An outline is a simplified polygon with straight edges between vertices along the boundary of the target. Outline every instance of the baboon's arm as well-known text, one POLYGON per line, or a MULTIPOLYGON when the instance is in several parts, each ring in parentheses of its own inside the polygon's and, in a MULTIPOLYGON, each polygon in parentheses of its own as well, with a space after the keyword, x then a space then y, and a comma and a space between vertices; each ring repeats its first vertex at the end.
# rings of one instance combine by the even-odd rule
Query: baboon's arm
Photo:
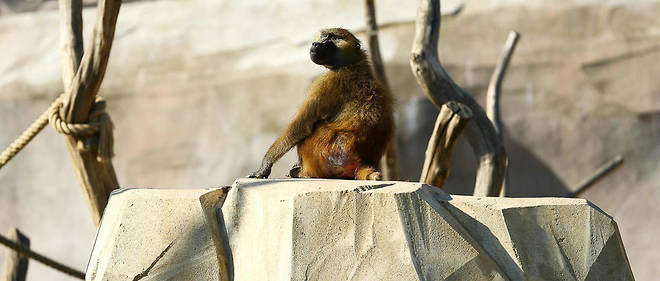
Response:
POLYGON ((311 93, 300 108, 292 122, 288 125, 284 131, 270 147, 265 155, 260 168, 257 172, 250 174, 250 177, 264 178, 269 177, 271 166, 293 147, 312 134, 316 123, 329 117, 334 115, 338 109, 338 98, 319 92, 321 90, 317 88, 316 92, 311 93))

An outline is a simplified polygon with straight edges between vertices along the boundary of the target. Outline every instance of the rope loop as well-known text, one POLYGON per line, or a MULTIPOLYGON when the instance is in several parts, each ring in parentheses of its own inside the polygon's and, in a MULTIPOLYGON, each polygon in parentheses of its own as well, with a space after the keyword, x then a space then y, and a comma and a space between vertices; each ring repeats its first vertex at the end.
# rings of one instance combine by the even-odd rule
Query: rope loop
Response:
POLYGON ((87 152, 97 150, 97 160, 101 162, 107 162, 114 156, 113 145, 114 141, 112 131, 114 127, 109 115, 106 111, 106 101, 98 95, 89 113, 89 119, 88 123, 68 123, 63 120, 60 115, 61 101, 56 107, 51 107, 48 118, 49 122, 54 128, 59 133, 76 137, 78 140, 77 147, 79 150, 87 152))

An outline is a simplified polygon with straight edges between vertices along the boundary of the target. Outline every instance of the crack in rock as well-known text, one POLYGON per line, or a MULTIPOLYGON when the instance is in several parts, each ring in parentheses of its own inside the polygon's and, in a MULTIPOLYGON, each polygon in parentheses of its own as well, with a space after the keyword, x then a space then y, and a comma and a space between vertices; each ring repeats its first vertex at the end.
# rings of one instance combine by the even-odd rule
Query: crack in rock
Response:
POLYGON ((133 281, 137 281, 147 276, 152 268, 156 265, 158 261, 162 258, 171 247, 174 243, 175 242, 171 242, 156 258, 144 271, 136 275, 133 279, 133 281))

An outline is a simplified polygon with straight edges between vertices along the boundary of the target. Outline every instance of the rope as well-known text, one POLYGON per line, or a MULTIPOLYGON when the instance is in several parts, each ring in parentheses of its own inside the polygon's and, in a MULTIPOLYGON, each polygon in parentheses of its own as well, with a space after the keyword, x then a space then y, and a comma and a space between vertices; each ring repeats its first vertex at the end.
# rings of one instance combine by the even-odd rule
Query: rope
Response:
POLYGON ((26 247, 18 243, 7 238, 0 234, 0 243, 15 251, 19 254, 25 257, 33 259, 43 264, 56 270, 71 276, 84 280, 85 278, 85 273, 60 263, 42 255, 33 251, 26 247))
POLYGON ((77 148, 82 151, 88 151, 97 150, 97 160, 100 162, 107 162, 114 156, 113 145, 114 141, 112 131, 113 125, 109 115, 105 112, 106 102, 99 96, 97 96, 95 102, 90 111, 89 116, 89 123, 67 123, 61 119, 59 112, 62 104, 60 103, 54 107, 49 108, 49 121, 56 131, 63 134, 79 137, 77 148))
POLYGON ((59 112, 65 94, 61 94, 49 107, 46 111, 39 116, 25 131, 0 154, 0 169, 5 165, 19 152, 50 122, 59 133, 79 137, 77 148, 82 151, 86 151, 97 150, 97 160, 101 162, 109 161, 114 155, 113 150, 113 137, 112 133, 113 125, 109 116, 105 111, 106 104, 104 100, 97 96, 89 115, 89 124, 79 123, 73 124, 67 123, 61 119, 59 112))
POLYGON ((65 94, 61 94, 50 106, 48 110, 43 113, 13 142, 0 154, 0 169, 7 163, 30 142, 46 125, 49 121, 49 113, 53 108, 57 108, 60 104, 65 94))

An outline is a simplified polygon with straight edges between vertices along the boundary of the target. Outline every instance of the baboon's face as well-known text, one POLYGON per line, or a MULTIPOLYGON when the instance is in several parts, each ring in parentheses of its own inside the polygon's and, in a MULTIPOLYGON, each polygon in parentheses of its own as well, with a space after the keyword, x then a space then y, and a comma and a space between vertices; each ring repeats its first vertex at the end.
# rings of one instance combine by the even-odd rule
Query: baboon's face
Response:
POLYGON ((356 37, 347 30, 339 28, 333 28, 331 29, 324 29, 318 34, 310 49, 310 58, 314 63, 325 66, 332 69, 352 64, 359 59, 360 48, 360 44, 356 37))

